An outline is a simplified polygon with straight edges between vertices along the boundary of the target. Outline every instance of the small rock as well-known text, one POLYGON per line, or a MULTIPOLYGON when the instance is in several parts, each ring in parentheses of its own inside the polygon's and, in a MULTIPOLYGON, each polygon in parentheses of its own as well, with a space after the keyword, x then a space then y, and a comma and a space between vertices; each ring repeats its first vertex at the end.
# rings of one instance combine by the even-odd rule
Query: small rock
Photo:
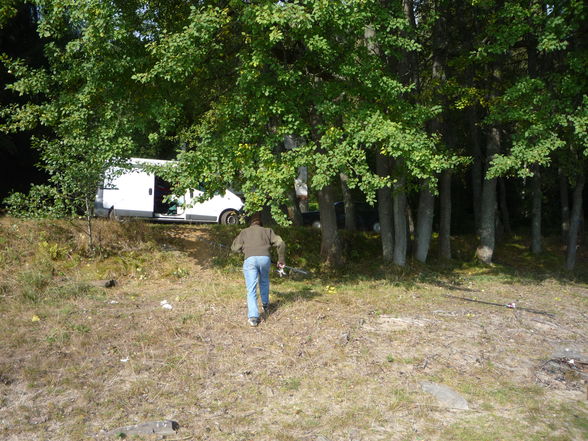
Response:
POLYGON ((350 336, 349 332, 342 332, 339 338, 339 343, 342 345, 346 345, 350 340, 350 336))
POLYGON ((13 379, 5 375, 0 373, 0 383, 6 385, 6 386, 11 385, 14 381, 13 379))
POLYGON ((469 406, 466 400, 460 395, 449 387, 432 382, 424 381, 421 384, 421 388, 426 392, 431 394, 437 398, 441 406, 451 409, 464 410, 469 410, 469 406))
POLYGON ((110 431, 106 434, 109 436, 121 436, 122 433, 126 436, 133 435, 145 435, 149 434, 166 435, 175 435, 177 430, 179 429, 179 425, 177 422, 170 420, 166 420, 162 421, 148 422, 135 425, 121 427, 110 431))

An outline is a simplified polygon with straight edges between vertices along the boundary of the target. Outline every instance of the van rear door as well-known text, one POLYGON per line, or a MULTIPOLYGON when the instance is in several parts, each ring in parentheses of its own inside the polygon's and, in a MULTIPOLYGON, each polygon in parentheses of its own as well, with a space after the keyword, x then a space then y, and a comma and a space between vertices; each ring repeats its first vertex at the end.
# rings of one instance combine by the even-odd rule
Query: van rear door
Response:
POLYGON ((117 216, 142 217, 153 217, 154 213, 154 208, 155 178, 154 174, 147 173, 139 169, 135 169, 128 171, 114 179, 109 185, 104 188, 103 195, 103 206, 107 209, 114 207, 114 214, 117 216))

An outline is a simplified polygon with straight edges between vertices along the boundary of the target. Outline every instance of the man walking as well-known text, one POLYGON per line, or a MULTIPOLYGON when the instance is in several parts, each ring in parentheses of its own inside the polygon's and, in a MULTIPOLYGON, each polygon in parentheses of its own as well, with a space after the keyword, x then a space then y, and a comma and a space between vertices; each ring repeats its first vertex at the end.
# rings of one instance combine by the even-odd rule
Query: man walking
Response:
POLYGON ((271 261, 270 256, 270 250, 272 246, 277 247, 278 257, 278 268, 282 269, 285 265, 285 244, 281 237, 274 233, 272 229, 263 227, 260 214, 256 213, 252 216, 249 227, 241 231, 232 243, 231 250, 235 252, 243 252, 245 259, 243 265, 243 270, 247 292, 248 322, 253 328, 259 324, 259 312, 257 302, 257 286, 259 281, 259 289, 264 312, 266 316, 269 311, 269 274, 271 261))

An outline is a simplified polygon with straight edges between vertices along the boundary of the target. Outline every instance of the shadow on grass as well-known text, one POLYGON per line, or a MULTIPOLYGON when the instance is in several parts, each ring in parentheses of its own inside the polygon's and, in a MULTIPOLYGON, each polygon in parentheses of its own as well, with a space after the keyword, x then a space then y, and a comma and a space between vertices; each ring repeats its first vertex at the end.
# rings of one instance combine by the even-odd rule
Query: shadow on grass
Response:
MULTIPOLYGON (((513 236, 496 245, 493 265, 485 265, 475 260, 474 255, 478 240, 473 234, 452 237, 453 260, 437 259, 437 240, 432 240, 427 264, 417 262, 408 255, 406 265, 402 267, 382 261, 380 236, 375 233, 340 231, 346 263, 343 267, 334 270, 321 267, 320 248, 320 234, 318 230, 300 227, 274 227, 275 231, 282 236, 287 244, 287 264, 310 272, 310 277, 297 277, 297 279, 319 279, 325 283, 339 282, 356 283, 375 281, 384 281, 409 290, 422 283, 432 284, 449 290, 471 292, 464 284, 473 278, 480 280, 487 278, 507 283, 538 284, 546 280, 554 279, 563 283, 588 283, 588 256, 585 250, 579 249, 576 269, 571 272, 564 270, 565 251, 556 237, 544 239, 544 252, 537 256, 529 251, 529 238, 525 236, 513 236)), ((191 227, 195 230, 186 236, 184 229, 179 235, 173 235, 175 245, 200 264, 227 269, 241 268, 242 257, 229 252, 228 245, 240 229, 233 226, 214 225, 203 227, 191 227)))
POLYGON ((311 288, 305 288, 296 291, 284 292, 272 290, 271 294, 272 298, 270 312, 274 312, 286 305, 289 304, 302 301, 309 301, 321 296, 323 294, 311 288))

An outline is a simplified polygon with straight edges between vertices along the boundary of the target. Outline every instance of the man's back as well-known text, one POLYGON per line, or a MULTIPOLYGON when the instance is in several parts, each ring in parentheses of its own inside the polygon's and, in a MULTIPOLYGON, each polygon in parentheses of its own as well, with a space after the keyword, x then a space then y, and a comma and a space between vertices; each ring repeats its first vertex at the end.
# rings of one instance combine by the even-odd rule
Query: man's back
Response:
POLYGON ((235 239, 231 247, 233 251, 238 252, 243 251, 245 259, 252 256, 270 256, 270 248, 274 245, 277 249, 280 263, 284 261, 285 248, 285 244, 281 238, 270 228, 265 228, 256 224, 254 224, 249 227, 241 231, 239 235, 235 239))

